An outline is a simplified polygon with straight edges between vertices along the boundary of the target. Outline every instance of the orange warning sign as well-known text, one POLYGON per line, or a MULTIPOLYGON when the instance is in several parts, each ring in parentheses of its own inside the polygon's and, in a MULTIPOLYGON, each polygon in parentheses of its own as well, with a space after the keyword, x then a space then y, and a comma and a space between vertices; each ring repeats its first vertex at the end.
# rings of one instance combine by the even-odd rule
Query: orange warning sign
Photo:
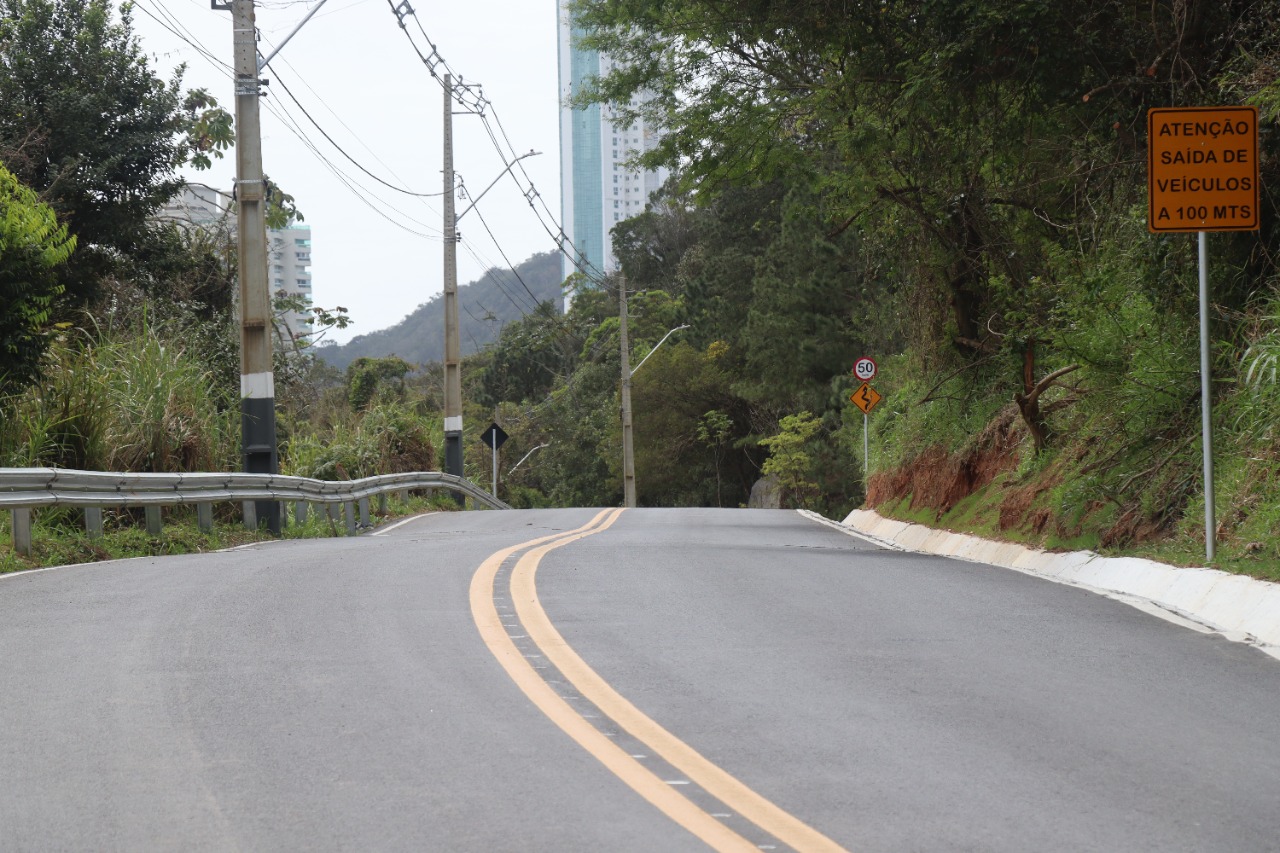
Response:
POLYGON ((866 382, 863 382, 860 386, 851 396, 851 400, 865 415, 869 415, 870 411, 882 400, 882 395, 866 382))
POLYGON ((1152 108, 1148 113, 1148 164, 1149 200, 1148 227, 1151 232, 1183 232, 1259 230, 1259 196, 1260 198, 1256 107, 1220 107, 1216 108, 1152 108))

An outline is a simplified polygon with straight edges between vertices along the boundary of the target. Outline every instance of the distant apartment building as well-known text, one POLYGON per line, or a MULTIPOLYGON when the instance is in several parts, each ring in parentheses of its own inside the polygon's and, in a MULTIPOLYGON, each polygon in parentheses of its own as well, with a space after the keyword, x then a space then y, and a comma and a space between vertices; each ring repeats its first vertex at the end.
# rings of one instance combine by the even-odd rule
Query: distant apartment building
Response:
MULTIPOLYGON (((280 315, 286 334, 295 340, 312 332, 312 316, 309 310, 312 303, 311 246, 311 229, 307 226, 291 226, 285 229, 268 229, 268 283, 272 294, 300 298, 299 310, 287 310, 280 315)), ((237 223, 235 207, 229 193, 201 184, 186 184, 181 191, 162 208, 157 218, 210 231, 225 229, 234 239, 237 223)))
POLYGON ((272 294, 297 297, 298 308, 283 312, 282 318, 290 336, 297 339, 312 332, 312 278, 310 270, 311 260, 311 230, 309 226, 292 225, 286 229, 267 229, 268 246, 269 282, 272 294))
POLYGON ((233 231, 236 224, 235 212, 228 194, 203 184, 189 183, 162 208, 158 218, 210 231, 225 227, 233 231))
POLYGON ((618 268, 610 231, 617 223, 643 212, 653 193, 669 178, 668 170, 636 170, 625 165, 636 153, 650 151, 659 143, 660 131, 642 121, 630 126, 617 126, 611 109, 597 104, 584 109, 572 109, 567 101, 592 78, 607 75, 616 66, 608 56, 576 46, 581 32, 562 2, 558 3, 559 25, 560 147, 561 161, 561 222, 571 244, 565 251, 576 252, 578 264, 567 256, 562 263, 566 276, 581 265, 594 272, 612 272, 618 268))

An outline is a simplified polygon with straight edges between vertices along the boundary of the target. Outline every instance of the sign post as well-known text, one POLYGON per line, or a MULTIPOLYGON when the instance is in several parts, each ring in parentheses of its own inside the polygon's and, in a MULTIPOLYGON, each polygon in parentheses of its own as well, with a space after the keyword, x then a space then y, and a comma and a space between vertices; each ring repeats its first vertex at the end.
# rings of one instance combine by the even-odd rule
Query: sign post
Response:
POLYGON ((1212 442, 1207 231, 1258 231, 1260 191, 1257 136, 1257 109, 1253 107, 1155 108, 1148 111, 1148 229, 1153 233, 1198 233, 1201 390, 1206 560, 1213 561, 1215 554, 1215 514, 1212 442))
POLYGON ((869 487, 869 414, 883 398, 873 387, 869 385, 869 380, 877 374, 877 366, 871 358, 863 357, 856 361, 853 370, 854 376, 864 381, 852 395, 850 399, 864 414, 864 490, 869 487))
POLYGON ((492 488, 491 493, 495 500, 498 498, 497 489, 498 451, 509 438, 508 434, 495 422, 484 431, 480 437, 485 444, 490 446, 492 455, 492 488))

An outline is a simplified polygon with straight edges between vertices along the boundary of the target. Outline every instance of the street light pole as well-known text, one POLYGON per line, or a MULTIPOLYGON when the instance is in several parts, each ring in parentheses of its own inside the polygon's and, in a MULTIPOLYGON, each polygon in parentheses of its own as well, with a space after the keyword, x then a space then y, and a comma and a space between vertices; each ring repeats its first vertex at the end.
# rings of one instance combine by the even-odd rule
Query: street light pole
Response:
POLYGON ((517 163, 524 159, 534 156, 539 156, 542 152, 532 150, 513 159, 499 175, 478 195, 471 198, 471 204, 456 217, 456 221, 459 221, 478 204, 479 201, 507 174, 514 168, 517 163))
POLYGON ((623 458, 624 506, 628 508, 636 508, 636 490, 634 464, 633 431, 631 401, 631 379, 633 374, 630 368, 627 292, 625 275, 618 275, 620 322, 621 352, 621 413, 623 436, 623 458))
POLYGON ((647 360, 662 346, 670 336, 676 332, 689 328, 689 325, 685 324, 669 330, 641 361, 631 372, 632 377, 636 374, 647 360))
POLYGON ((619 307, 621 350, 621 413, 623 436, 624 507, 633 508, 637 505, 634 454, 633 416, 631 398, 631 378, 674 332, 689 328, 687 324, 669 330, 640 362, 633 371, 630 367, 630 361, 627 294, 625 276, 619 274, 619 307))

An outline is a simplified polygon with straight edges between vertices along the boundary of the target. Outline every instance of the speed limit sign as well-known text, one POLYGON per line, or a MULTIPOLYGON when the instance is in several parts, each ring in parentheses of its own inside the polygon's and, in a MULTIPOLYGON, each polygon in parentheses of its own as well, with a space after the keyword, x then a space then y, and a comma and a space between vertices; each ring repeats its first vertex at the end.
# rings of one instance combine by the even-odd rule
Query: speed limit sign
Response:
POLYGON ((860 380, 865 382, 869 381, 875 377, 877 373, 877 366, 874 360, 868 357, 861 357, 855 363, 853 367, 853 374, 860 380))

